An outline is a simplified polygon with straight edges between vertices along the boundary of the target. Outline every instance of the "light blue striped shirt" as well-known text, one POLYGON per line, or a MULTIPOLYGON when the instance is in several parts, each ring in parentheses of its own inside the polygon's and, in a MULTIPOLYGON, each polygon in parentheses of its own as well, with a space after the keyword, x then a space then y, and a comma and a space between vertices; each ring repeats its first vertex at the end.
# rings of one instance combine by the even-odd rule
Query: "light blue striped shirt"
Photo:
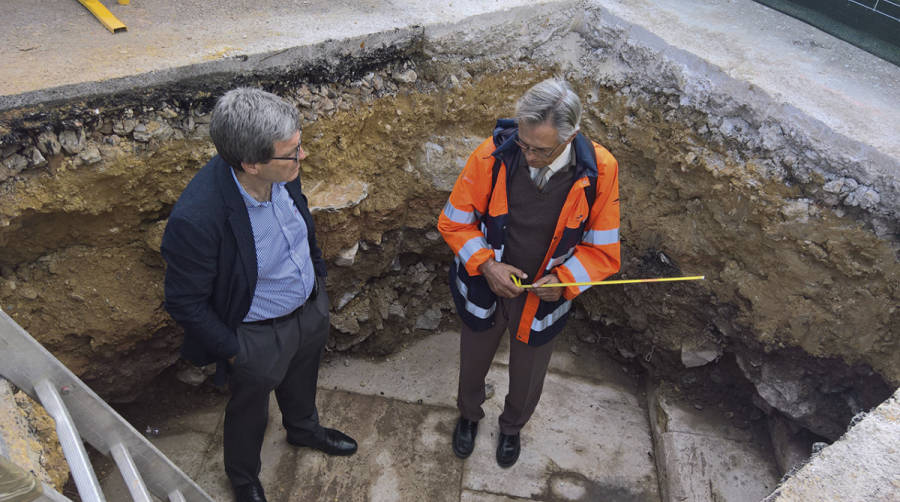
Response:
POLYGON ((259 202, 247 193, 232 170, 232 176, 243 198, 249 214, 256 250, 258 278, 250 309, 243 321, 248 322, 276 318, 291 312, 304 303, 314 288, 315 274, 310 254, 307 225, 283 183, 272 183, 271 201, 259 202))

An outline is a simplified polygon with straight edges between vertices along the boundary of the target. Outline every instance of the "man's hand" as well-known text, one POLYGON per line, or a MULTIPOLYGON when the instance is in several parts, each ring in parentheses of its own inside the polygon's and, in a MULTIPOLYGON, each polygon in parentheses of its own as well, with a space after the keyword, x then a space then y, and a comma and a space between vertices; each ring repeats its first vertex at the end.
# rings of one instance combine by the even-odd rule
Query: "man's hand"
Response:
POLYGON ((527 274, 515 267, 507 264, 498 262, 492 259, 490 259, 478 267, 479 271, 485 276, 490 288, 496 295, 507 298, 513 298, 521 294, 524 290, 513 283, 510 276, 514 274, 521 279, 527 278, 527 274))
POLYGON ((542 277, 534 283, 532 291, 536 295, 543 301, 552 302, 559 300, 565 287, 552 287, 542 288, 537 286, 545 284, 560 283, 559 278, 554 274, 549 274, 542 277))

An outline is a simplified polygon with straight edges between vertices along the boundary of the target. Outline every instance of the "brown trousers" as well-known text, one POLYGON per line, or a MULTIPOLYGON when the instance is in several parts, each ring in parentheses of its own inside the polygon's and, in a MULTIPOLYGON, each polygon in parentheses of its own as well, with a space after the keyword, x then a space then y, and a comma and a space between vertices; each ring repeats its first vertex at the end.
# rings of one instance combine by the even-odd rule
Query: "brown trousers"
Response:
POLYGON ((555 339, 541 346, 531 346, 513 339, 527 292, 514 299, 499 298, 495 318, 496 324, 488 330, 475 332, 463 324, 461 330, 459 383, 457 405, 462 417, 476 422, 486 416, 481 406, 485 400, 485 379, 504 333, 510 332, 509 377, 509 391, 505 399, 504 409, 499 418, 500 431, 504 434, 518 434, 530 418, 539 402, 555 339))

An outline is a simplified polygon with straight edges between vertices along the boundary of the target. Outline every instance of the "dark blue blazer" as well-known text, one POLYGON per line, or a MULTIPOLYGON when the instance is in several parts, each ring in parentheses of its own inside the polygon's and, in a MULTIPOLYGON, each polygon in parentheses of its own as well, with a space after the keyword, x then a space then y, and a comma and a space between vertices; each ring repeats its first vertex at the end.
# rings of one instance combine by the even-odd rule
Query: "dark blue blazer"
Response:
MULTIPOLYGON (((185 189, 173 208, 162 239, 161 253, 167 264, 165 280, 165 308, 185 332, 181 355, 198 366, 225 361, 239 352, 235 331, 249 310, 257 280, 256 250, 249 215, 242 197, 233 179, 230 167, 218 154, 196 174, 185 189)), ((310 252, 316 275, 325 277, 326 266, 316 242, 314 225, 299 178, 285 185, 307 225, 310 252)))

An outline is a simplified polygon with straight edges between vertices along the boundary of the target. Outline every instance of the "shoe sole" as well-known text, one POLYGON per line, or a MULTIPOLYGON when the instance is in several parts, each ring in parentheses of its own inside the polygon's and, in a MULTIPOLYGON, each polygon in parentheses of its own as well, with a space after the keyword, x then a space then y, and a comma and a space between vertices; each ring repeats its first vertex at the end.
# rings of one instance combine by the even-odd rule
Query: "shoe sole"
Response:
POLYGON ((324 453, 330 456, 351 456, 356 453, 358 448, 351 450, 335 452, 331 452, 318 448, 314 446, 297 443, 287 440, 288 444, 294 447, 301 448, 307 448, 324 453))

